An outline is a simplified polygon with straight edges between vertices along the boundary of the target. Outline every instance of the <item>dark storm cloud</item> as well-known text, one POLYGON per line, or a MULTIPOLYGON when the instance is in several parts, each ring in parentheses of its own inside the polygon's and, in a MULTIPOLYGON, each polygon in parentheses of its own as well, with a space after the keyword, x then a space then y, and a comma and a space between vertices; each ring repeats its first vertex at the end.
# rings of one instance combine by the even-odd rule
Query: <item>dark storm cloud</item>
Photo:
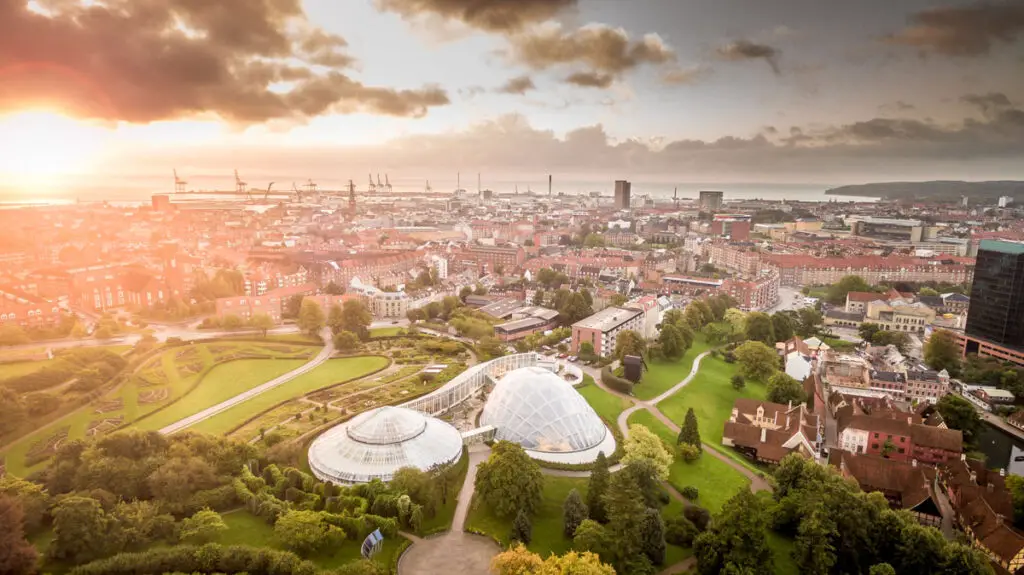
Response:
POLYGON ((778 62, 780 51, 774 47, 764 44, 759 44, 745 40, 738 40, 717 48, 717 52, 719 56, 727 60, 734 61, 752 60, 761 59, 768 63, 772 70, 776 75, 780 74, 780 70, 778 62))
POLYGON ((277 119, 301 119, 328 113, 363 111, 387 115, 422 116, 431 107, 449 103, 445 91, 434 87, 406 91, 365 85, 340 72, 353 61, 344 51, 345 40, 309 26, 298 0, 220 0, 211 3, 192 0, 109 0, 89 6, 60 0, 38 2, 46 16, 29 10, 25 1, 3 0, 0 4, 0 112, 36 104, 51 104, 80 117, 147 122, 212 112, 231 122, 251 123, 277 119), (290 90, 271 89, 272 84, 291 83, 290 90), (328 68, 320 73, 309 68, 310 64, 328 68))
POLYGON ((983 94, 969 94, 962 97, 961 101, 978 108, 986 115, 1004 110, 1012 107, 1012 103, 1004 93, 992 93, 983 94))
POLYGON ((448 19, 458 20, 472 27, 491 32, 508 33, 517 32, 529 25, 551 19, 563 11, 577 5, 577 0, 375 0, 379 9, 394 12, 407 19, 415 19, 423 15, 432 14, 448 19))
POLYGON ((595 72, 575 72, 566 77, 565 82, 571 84, 582 87, 595 88, 608 88, 613 84, 615 79, 612 75, 595 72))
POLYGON ((526 75, 525 75, 512 78, 496 90, 500 93, 524 95, 528 91, 536 89, 533 79, 526 75))
POLYGON ((926 52, 958 57, 973 57, 988 54, 995 44, 1014 40, 1024 32, 1024 3, 1019 0, 1009 0, 1001 3, 992 2, 975 4, 967 6, 931 8, 912 15, 907 26, 898 32, 885 38, 892 43, 914 47, 926 52))

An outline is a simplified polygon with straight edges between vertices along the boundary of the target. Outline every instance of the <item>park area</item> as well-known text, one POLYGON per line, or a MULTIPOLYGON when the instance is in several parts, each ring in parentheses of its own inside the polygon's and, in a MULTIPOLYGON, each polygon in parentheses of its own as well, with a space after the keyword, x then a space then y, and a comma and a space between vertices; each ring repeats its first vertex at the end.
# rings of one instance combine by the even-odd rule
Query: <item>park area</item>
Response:
POLYGON ((154 353, 131 374, 126 383, 91 401, 87 398, 83 401, 86 405, 18 440, 6 447, 2 455, 8 472, 21 476, 38 469, 65 441, 98 436, 133 425, 145 429, 156 429, 199 411, 302 365, 320 350, 317 346, 255 341, 214 340, 207 342, 170 347, 154 353))
POLYGON ((648 368, 639 384, 633 387, 633 394, 638 398, 645 401, 653 399, 665 392, 680 382, 690 371, 697 356, 710 349, 704 334, 698 333, 692 345, 678 361, 652 360, 647 363, 648 368))

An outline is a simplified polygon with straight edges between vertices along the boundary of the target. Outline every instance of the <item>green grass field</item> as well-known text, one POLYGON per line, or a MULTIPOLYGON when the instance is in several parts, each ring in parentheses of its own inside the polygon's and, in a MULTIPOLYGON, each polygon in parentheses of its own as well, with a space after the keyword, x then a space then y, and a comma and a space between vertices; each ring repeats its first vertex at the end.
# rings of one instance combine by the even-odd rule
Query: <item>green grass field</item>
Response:
POLYGON ((596 412, 610 424, 614 426, 619 415, 626 409, 632 406, 633 402, 627 399, 617 396, 602 389, 595 384, 593 378, 588 375, 584 375, 584 384, 580 387, 576 389, 587 401, 596 412))
POLYGON ((636 397, 642 400, 651 400, 663 393, 683 380, 690 372, 694 361, 697 356, 710 348, 703 334, 697 333, 692 346, 679 361, 672 362, 664 361, 648 361, 648 369, 638 385, 634 386, 633 392, 636 397))
MULTIPOLYGON (((726 501, 742 489, 749 489, 750 481, 732 467, 711 455, 705 453, 696 462, 690 463, 680 460, 674 461, 670 468, 669 483, 679 490, 686 486, 695 486, 699 494, 697 504, 708 509, 713 513, 719 512, 726 501)), ((676 434, 647 410, 640 410, 630 415, 628 423, 643 425, 655 433, 670 445, 676 445, 676 434)))
POLYGON ((303 360, 250 359, 233 361, 218 365, 208 372, 197 387, 180 400, 157 413, 139 422, 136 427, 147 430, 156 430, 215 405, 300 367, 307 361, 303 360))
MULTIPOLYGON (((251 379, 240 382, 250 387, 269 379, 287 366, 301 365, 318 348, 307 346, 290 346, 284 343, 219 340, 210 340, 203 343, 168 348, 156 354, 140 367, 127 383, 111 391, 98 400, 40 428, 34 432, 4 447, 0 454, 4 459, 8 472, 18 476, 24 476, 43 467, 45 462, 28 465, 25 458, 36 447, 43 446, 62 436, 69 440, 85 438, 90 435, 89 430, 104 420, 117 421, 122 428, 188 394, 203 371, 232 358, 247 358, 236 360, 266 366, 282 362, 278 368, 271 368, 266 379, 254 373, 244 376, 262 380, 253 384, 251 379), (250 359, 254 356, 279 359, 250 359)), ((219 393, 215 386, 200 385, 194 391, 202 395, 199 404, 209 403, 219 393)), ((219 383, 237 388, 235 375, 218 376, 219 383)), ((162 414, 153 416, 154 422, 143 421, 146 429, 157 429, 162 420, 162 414)), ((190 405, 189 399, 184 399, 168 409, 169 411, 190 405)), ((127 346, 108 346, 114 352, 127 350, 127 346)))
POLYGON ((356 357, 331 359, 311 371, 197 424, 190 429, 197 431, 219 435, 225 434, 244 421, 265 411, 280 403, 306 394, 339 382, 360 377, 387 366, 389 362, 386 358, 375 356, 356 357))
POLYGON ((734 400, 740 397, 765 399, 766 385, 749 380, 742 391, 735 391, 731 384, 731 377, 737 373, 738 365, 727 363, 721 359, 707 357, 702 362, 700 371, 692 382, 672 396, 657 405, 660 410, 678 425, 682 424, 688 408, 693 408, 698 420, 701 436, 704 443, 720 446, 725 423, 730 416, 734 400))
POLYGON ((396 326, 394 327, 387 327, 370 329, 370 338, 377 338, 392 337, 401 335, 405 332, 405 328, 396 326))
POLYGON ((0 381, 11 378, 19 377, 25 375, 36 372, 53 363, 53 360, 39 360, 37 361, 22 361, 11 363, 0 364, 0 381))

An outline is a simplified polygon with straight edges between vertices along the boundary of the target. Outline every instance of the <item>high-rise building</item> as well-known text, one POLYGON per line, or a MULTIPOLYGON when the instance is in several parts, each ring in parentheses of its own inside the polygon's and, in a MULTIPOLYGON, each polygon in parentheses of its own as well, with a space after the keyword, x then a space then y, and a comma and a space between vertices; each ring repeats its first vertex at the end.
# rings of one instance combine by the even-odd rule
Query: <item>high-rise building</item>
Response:
POLYGON ((998 240, 982 240, 979 247, 971 292, 971 301, 965 331, 965 352, 996 357, 1024 365, 1024 243, 998 240))
POLYGON ((630 181, 620 180, 615 181, 615 209, 629 209, 631 200, 631 185, 630 181))
POLYGON ((699 196, 700 211, 713 213, 721 209, 724 202, 724 192, 720 191, 700 191, 699 196))

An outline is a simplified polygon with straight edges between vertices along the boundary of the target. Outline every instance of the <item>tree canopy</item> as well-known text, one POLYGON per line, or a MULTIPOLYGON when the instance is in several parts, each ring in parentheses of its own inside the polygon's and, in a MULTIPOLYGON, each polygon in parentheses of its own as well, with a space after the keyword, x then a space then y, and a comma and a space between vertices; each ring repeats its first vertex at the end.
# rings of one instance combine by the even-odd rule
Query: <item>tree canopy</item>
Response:
POLYGON ((475 486, 477 495, 498 517, 513 517, 520 509, 532 514, 540 503, 544 480, 543 475, 537 463, 529 457, 520 445, 509 441, 498 441, 493 447, 490 455, 487 460, 478 466, 475 486))
POLYGON ((766 381, 777 371, 779 360, 775 349, 759 341, 747 341, 736 348, 734 354, 740 365, 742 375, 746 378, 762 381, 766 381))
POLYGON ((928 366, 937 371, 946 370, 953 378, 961 373, 961 350, 955 334, 946 330, 935 330, 924 346, 924 360, 928 366))

